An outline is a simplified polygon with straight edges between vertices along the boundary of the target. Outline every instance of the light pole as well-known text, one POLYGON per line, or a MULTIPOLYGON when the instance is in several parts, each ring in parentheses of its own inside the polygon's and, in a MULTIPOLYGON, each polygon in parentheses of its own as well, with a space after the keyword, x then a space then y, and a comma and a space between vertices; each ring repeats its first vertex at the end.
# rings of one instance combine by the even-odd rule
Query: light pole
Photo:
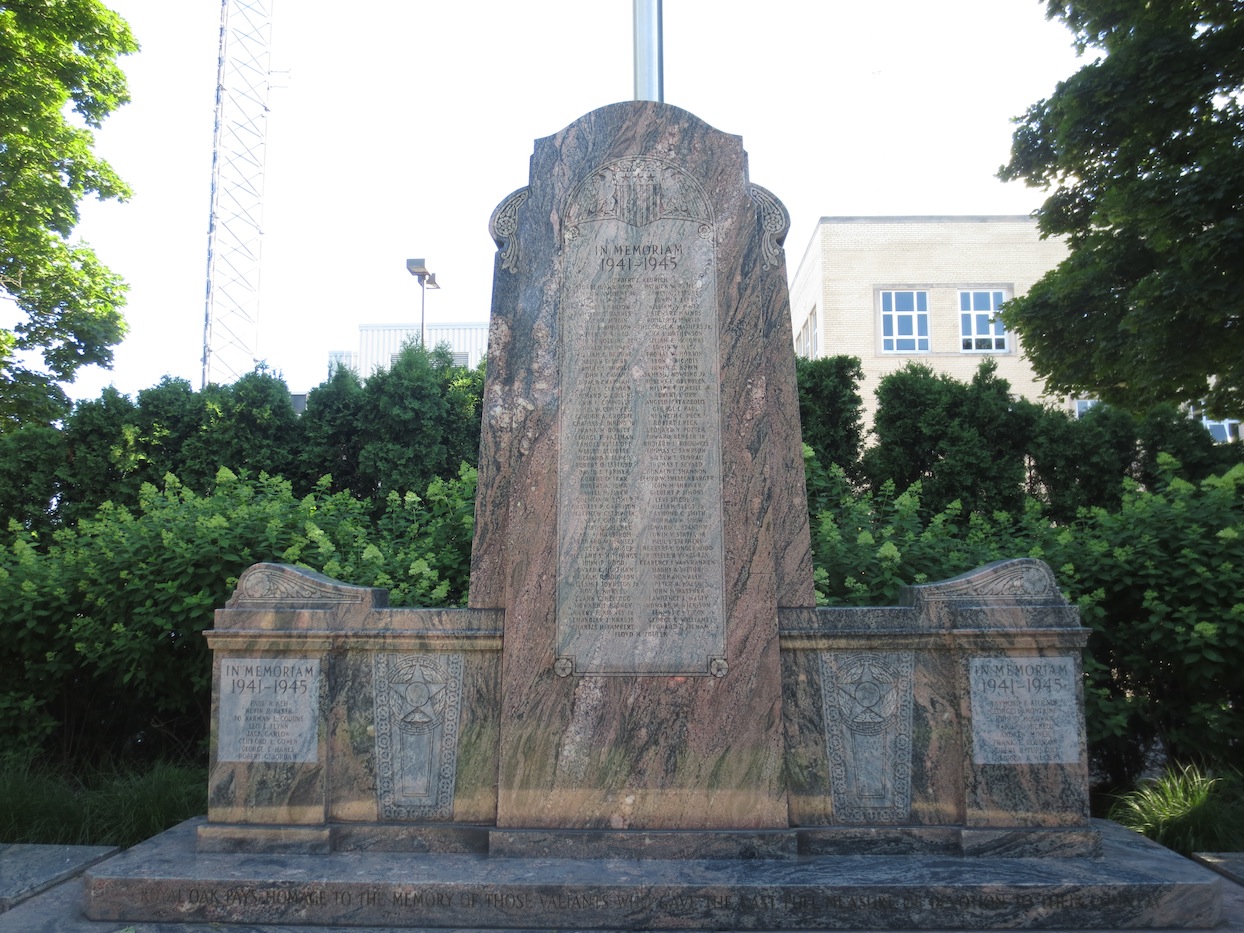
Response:
POLYGON ((421 258, 412 258, 406 260, 406 267, 408 272, 417 278, 421 291, 420 345, 421 348, 426 349, 425 321, 426 299, 426 288, 439 289, 435 274, 426 269, 425 260, 421 258))

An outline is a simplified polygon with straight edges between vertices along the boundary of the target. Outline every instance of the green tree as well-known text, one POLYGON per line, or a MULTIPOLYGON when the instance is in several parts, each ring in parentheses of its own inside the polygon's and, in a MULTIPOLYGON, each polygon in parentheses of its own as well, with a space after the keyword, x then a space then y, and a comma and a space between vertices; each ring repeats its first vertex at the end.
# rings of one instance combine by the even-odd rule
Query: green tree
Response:
MULTIPOLYGON (((204 404, 187 379, 164 376, 157 385, 140 391, 136 397, 135 421, 142 460, 142 470, 145 480, 157 485, 162 484, 165 475, 171 472, 179 476, 190 475, 183 462, 187 451, 192 451, 194 446, 191 442, 201 429, 204 421, 204 404)), ((213 476, 216 466, 200 467, 196 474, 201 482, 208 476, 213 476)))
POLYGON ((363 417, 358 428, 362 442, 358 456, 357 486, 350 491, 382 506, 389 492, 403 493, 424 488, 436 477, 454 477, 462 461, 474 465, 478 457, 482 369, 473 371, 452 365, 452 357, 445 346, 429 351, 413 343, 404 347, 388 370, 379 370, 366 380, 363 390, 363 417))
POLYGON ((811 447, 818 462, 825 467, 836 465, 841 466, 847 476, 854 478, 858 472, 858 462, 863 433, 861 416, 863 404, 857 388, 863 376, 860 359, 848 356, 836 356, 809 360, 797 357, 796 368, 799 390, 799 403, 803 442, 811 447))
POLYGON ((260 472, 287 477, 293 475, 301 440, 301 426, 293 407, 291 395, 283 379, 261 365, 229 385, 210 384, 197 395, 201 422, 181 446, 168 469, 199 493, 209 489, 220 466, 255 474, 260 472))
POLYGON ((1033 366, 1055 392, 1090 391, 1106 401, 1138 412, 1158 403, 1204 403, 1211 413, 1232 417, 1244 410, 1244 293, 1236 273, 1244 264, 1244 6, 1235 0, 1166 0, 1156 4, 1113 0, 1048 0, 1049 16, 1061 18, 1074 31, 1078 48, 1100 53, 1019 119, 1010 159, 999 176, 1052 190, 1037 215, 1043 234, 1066 236, 1070 255, 1023 296, 1008 302, 1002 316, 1020 335, 1033 366))
POLYGON ((1176 761, 1202 761, 1239 768, 1244 744, 1244 599, 1244 464, 1194 485, 1177 477, 1178 465, 1166 455, 1159 458, 1159 475, 1151 491, 1127 481, 1117 509, 1085 508, 1070 526, 1047 521, 1037 503, 1029 502, 1021 512, 967 513, 955 502, 940 512, 926 508, 918 483, 900 494, 890 482, 876 492, 852 488, 838 467, 829 470, 824 508, 811 523, 818 601, 829 604, 872 605, 894 603, 902 585, 944 579, 998 559, 1028 556, 1048 562, 1066 596, 1077 604, 1091 635, 1085 658, 1085 703, 1090 757, 1116 788, 1128 784, 1152 763, 1152 752, 1160 750, 1176 761))
POLYGON ((1126 478, 1146 490, 1156 490, 1173 468, 1181 479, 1197 484, 1211 475, 1224 473, 1241 460, 1241 447, 1236 444, 1216 445, 1201 423, 1174 406, 1160 404, 1138 416, 1113 406, 1097 405, 1077 420, 1061 409, 1047 409, 1040 415, 1029 441, 1029 493, 1044 502, 1049 516, 1062 523, 1072 522, 1081 508, 1100 508, 1116 512, 1123 500, 1126 478), (1179 466, 1158 467, 1163 454, 1175 459, 1179 466))
POLYGON ((138 448, 134 404, 129 397, 107 386, 98 399, 79 402, 66 420, 63 435, 65 443, 65 461, 58 472, 61 479, 61 493, 57 510, 60 521, 71 523, 93 514, 102 503, 110 501, 119 506, 136 505, 143 475, 140 470, 143 460, 138 448))
POLYGON ((241 478, 222 467, 207 495, 194 493, 169 475, 160 488, 145 483, 133 508, 108 504, 37 543, 25 528, 0 529, 0 617, 13 620, 0 644, 0 741, 5 749, 57 749, 68 758, 117 755, 141 738, 147 747, 184 752, 207 735, 211 667, 203 632, 247 566, 259 561, 295 563, 355 584, 388 587, 392 606, 462 604, 467 590, 476 471, 465 466, 457 478, 433 481, 424 494, 391 495, 379 520, 372 520, 370 505, 344 493, 329 494, 324 483, 303 497, 278 477, 241 478))
POLYGON ((101 263, 89 246, 67 241, 79 218, 77 204, 86 196, 123 200, 130 192, 110 166, 93 153, 94 132, 109 113, 129 100, 125 78, 115 60, 138 49, 126 23, 96 0, 4 0, 0 5, 0 296, 16 304, 18 323, 0 330, 0 432, 12 430, 25 422, 49 424, 67 412, 68 400, 56 381, 71 381, 83 365, 112 363, 112 347, 123 337, 124 282, 101 263))
POLYGON ((360 452, 363 444, 361 428, 365 418, 365 400, 362 382, 350 367, 337 366, 326 381, 310 391, 303 417, 304 441, 299 472, 303 483, 313 484, 324 475, 331 475, 331 489, 336 492, 360 488, 358 473, 360 452))
POLYGON ((1117 509, 1122 500, 1124 478, 1137 476, 1140 458, 1135 417, 1114 406, 1097 405, 1077 420, 1064 410, 1046 409, 1036 423, 1027 445, 1029 457, 1028 492, 1043 502, 1049 516, 1060 522, 1072 522, 1081 508, 1117 509))
POLYGON ((938 512, 957 499, 967 511, 1015 510, 1021 507, 1026 476, 1026 447, 1041 409, 1038 405, 1011 396, 1009 382, 996 376, 996 360, 985 358, 970 383, 965 384, 945 374, 936 374, 928 367, 914 362, 882 379, 877 390, 878 405, 873 430, 878 442, 863 456, 863 471, 875 490, 888 482, 903 490, 918 481, 923 485, 925 507, 938 512))
POLYGON ((50 531, 57 522, 60 488, 59 472, 65 460, 65 441, 61 431, 45 425, 29 424, 7 433, 0 433, 0 532, 12 522, 25 531, 39 535, 50 531))

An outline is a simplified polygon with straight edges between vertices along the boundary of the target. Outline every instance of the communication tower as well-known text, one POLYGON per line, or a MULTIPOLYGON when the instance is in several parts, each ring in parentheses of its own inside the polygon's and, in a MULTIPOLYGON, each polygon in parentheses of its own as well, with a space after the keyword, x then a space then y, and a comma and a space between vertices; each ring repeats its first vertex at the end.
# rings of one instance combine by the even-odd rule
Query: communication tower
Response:
POLYGON ((271 86, 270 51, 273 0, 222 0, 212 170, 202 366, 202 384, 232 381, 254 368, 258 349, 258 323, 263 194, 269 90, 271 86))

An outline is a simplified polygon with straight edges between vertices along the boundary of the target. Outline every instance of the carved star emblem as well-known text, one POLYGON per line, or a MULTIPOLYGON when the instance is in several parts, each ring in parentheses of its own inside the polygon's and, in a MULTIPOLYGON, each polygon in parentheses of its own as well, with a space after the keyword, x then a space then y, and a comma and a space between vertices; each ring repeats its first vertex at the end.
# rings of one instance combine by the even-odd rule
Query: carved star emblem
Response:
POLYGON ((871 658, 866 658, 851 667, 839 685, 839 707, 850 724, 857 727, 880 727, 894 714, 896 704, 895 681, 894 673, 871 658))
POLYGON ((399 669, 390 679, 390 685, 401 707, 406 710, 400 721, 403 731, 418 732, 428 731, 440 721, 446 685, 444 679, 423 665, 412 664, 399 669))

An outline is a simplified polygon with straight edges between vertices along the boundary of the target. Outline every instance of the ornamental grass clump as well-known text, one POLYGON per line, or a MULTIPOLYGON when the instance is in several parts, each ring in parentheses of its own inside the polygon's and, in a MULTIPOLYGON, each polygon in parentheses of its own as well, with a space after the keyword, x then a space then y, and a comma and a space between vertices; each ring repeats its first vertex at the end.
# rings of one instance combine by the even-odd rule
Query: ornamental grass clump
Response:
POLYGON ((1108 817, 1179 853, 1239 851, 1244 849, 1244 780, 1239 773, 1212 775, 1190 764, 1177 770, 1170 769, 1160 777, 1145 782, 1134 790, 1120 797, 1111 808, 1108 817))

